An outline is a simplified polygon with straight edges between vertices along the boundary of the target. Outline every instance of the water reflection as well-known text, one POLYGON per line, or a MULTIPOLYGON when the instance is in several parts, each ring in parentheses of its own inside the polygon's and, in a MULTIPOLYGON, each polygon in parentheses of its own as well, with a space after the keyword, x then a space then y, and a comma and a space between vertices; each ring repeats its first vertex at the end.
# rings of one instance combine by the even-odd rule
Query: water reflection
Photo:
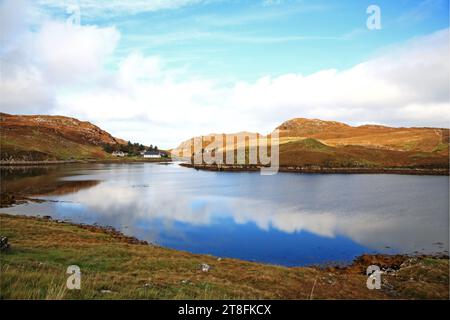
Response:
POLYGON ((199 172, 175 165, 163 166, 152 164, 133 165, 93 165, 86 167, 73 168, 59 177, 58 183, 81 187, 67 187, 38 197, 58 201, 54 203, 30 204, 1 210, 32 214, 49 214, 57 217, 70 218, 74 221, 112 225, 128 233, 153 242, 184 250, 290 265, 297 265, 335 260, 347 261, 364 252, 432 252, 448 250, 448 177, 380 175, 314 175, 280 174, 268 177, 252 173, 229 173, 199 172))
POLYGON ((100 181, 92 180, 69 180, 69 181, 62 179, 65 175, 72 174, 76 175, 76 171, 72 171, 70 167, 64 166, 25 167, 18 167, 13 166, 9 167, 2 167, 0 171, 1 175, 1 193, 11 193, 18 195, 26 196, 33 195, 62 195, 76 192, 82 189, 89 188, 97 185, 100 181))

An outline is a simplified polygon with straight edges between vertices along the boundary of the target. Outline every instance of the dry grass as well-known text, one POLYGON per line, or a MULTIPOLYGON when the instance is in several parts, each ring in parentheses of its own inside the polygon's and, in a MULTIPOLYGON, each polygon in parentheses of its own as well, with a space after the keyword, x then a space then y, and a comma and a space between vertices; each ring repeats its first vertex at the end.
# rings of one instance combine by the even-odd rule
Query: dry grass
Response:
POLYGON ((448 260, 429 258, 420 260, 407 269, 398 271, 397 275, 386 277, 386 290, 368 290, 365 285, 366 275, 348 270, 323 270, 315 268, 291 268, 253 263, 232 259, 218 259, 211 256, 197 255, 150 245, 130 244, 126 238, 94 229, 85 229, 74 225, 39 219, 5 215, 0 215, 0 234, 8 237, 12 248, 1 254, 1 299, 311 299, 345 299, 430 298, 448 298, 448 260), (82 271, 81 290, 68 290, 65 286, 67 278, 66 268, 73 264, 78 265, 82 271), (204 262, 213 268, 208 272, 202 272, 199 267, 204 262), (418 279, 417 283, 412 282, 411 277, 418 279))
MULTIPOLYGON (((279 139, 274 141, 279 143, 280 161, 280 166, 318 166, 328 168, 425 168, 434 169, 439 168, 448 169, 449 163, 449 129, 431 128, 398 128, 370 125, 354 127, 338 122, 299 118, 288 120, 279 126, 279 139)), ((251 143, 245 139, 246 132, 233 134, 222 134, 223 141, 236 139, 233 149, 248 149, 251 143)), ((179 154, 185 148, 189 157, 194 150, 189 147, 192 140, 187 140, 173 151, 179 154)), ((202 147, 206 150, 210 149, 209 143, 213 141, 214 135, 207 135, 203 137, 202 147)), ((226 150, 225 146, 219 149, 226 150)))

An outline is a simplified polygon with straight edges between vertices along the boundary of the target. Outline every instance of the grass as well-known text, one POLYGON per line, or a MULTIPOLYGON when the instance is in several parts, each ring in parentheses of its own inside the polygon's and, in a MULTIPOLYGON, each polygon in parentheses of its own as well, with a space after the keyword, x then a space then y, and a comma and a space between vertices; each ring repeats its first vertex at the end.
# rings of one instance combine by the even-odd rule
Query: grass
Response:
POLYGON ((288 148, 286 149, 295 148, 300 150, 304 150, 320 152, 332 152, 333 148, 324 144, 321 142, 315 139, 311 138, 307 138, 303 139, 291 141, 290 141, 282 146, 288 148))
POLYGON ((17 137, 10 135, 6 136, 1 139, 2 158, 7 158, 11 156, 17 159, 25 157, 29 160, 55 159, 62 160, 96 158, 106 158, 109 156, 98 146, 90 145, 78 143, 67 139, 59 138, 56 136, 34 130, 25 134, 25 136, 17 137), (37 154, 38 159, 35 159, 37 154))
POLYGON ((315 282, 313 299, 345 299, 432 298, 448 299, 448 260, 429 257, 420 260, 404 270, 400 269, 396 275, 383 278, 390 283, 386 290, 368 290, 364 273, 341 269, 322 269, 310 267, 291 268, 254 263, 229 258, 219 259, 206 255, 199 255, 148 245, 131 243, 129 238, 106 232, 98 228, 87 229, 74 225, 41 219, 1 214, 0 219, 0 235, 8 237, 11 248, 1 253, 0 298, 5 299, 310 299, 312 288, 315 282), (74 264, 81 268, 81 290, 70 290, 66 289, 67 267, 74 264), (207 272, 202 272, 199 267, 203 262, 213 267, 207 272), (417 282, 409 280, 416 277, 417 282))
POLYGON ((403 144, 403 149, 407 151, 410 151, 417 147, 418 143, 418 141, 408 141, 403 144))
POLYGON ((326 145, 315 139, 311 138, 308 138, 301 140, 299 143, 304 145, 307 149, 310 149, 320 151, 328 151, 332 150, 332 148, 326 145))
POLYGON ((448 153, 449 145, 448 143, 439 143, 432 152, 439 153, 439 152, 443 152, 447 151, 448 153))

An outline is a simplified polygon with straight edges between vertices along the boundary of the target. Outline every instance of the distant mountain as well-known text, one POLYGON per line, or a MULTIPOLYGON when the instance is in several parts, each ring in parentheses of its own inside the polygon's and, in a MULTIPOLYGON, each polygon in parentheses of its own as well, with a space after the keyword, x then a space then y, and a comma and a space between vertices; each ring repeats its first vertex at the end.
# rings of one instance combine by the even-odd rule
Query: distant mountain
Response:
MULTIPOLYGON (((449 168, 449 129, 437 128, 398 128, 376 125, 351 126, 340 122, 314 119, 296 118, 285 122, 276 128, 279 132, 280 166, 316 166, 333 168, 348 167, 378 168, 387 167, 432 168, 449 168)), ((183 141, 173 152, 178 153, 189 144, 191 140, 183 141)), ((208 135, 204 137, 203 149, 207 150, 207 146, 213 135, 208 135)), ((237 144, 236 148, 244 148, 248 149, 248 145, 237 144)), ((234 134, 223 134, 223 138, 232 136, 234 134)), ((239 133, 235 135, 244 135, 247 133, 239 133)))
POLYGON ((101 159, 111 157, 103 149, 103 144, 124 144, 128 142, 114 137, 111 134, 88 122, 78 120, 73 118, 60 116, 28 115, 13 115, 0 113, 0 155, 2 160, 8 160, 12 159, 33 161, 46 160, 92 159, 101 159))

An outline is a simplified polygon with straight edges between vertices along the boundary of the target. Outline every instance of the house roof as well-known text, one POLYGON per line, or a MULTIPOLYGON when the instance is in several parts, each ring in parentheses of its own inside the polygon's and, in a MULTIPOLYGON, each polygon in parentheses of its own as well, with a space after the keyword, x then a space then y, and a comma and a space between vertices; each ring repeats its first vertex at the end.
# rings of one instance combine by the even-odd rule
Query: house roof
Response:
POLYGON ((147 151, 143 154, 146 155, 160 155, 160 152, 159 151, 155 151, 151 150, 153 151, 147 151))

